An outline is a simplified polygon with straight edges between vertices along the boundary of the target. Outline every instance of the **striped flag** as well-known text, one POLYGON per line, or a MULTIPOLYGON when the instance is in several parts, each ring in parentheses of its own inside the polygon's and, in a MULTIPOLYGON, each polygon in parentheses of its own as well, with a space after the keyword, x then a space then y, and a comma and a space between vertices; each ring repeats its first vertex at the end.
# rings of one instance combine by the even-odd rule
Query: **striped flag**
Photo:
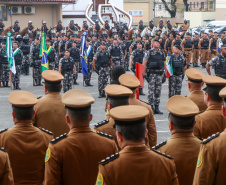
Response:
POLYGON ((10 69, 13 74, 16 74, 15 62, 12 48, 11 35, 12 35, 11 32, 7 32, 7 38, 6 42, 5 57, 6 55, 8 59, 9 67, 10 69))
POLYGON ((88 66, 87 61, 86 46, 86 38, 87 32, 84 31, 83 34, 82 39, 81 52, 80 54, 81 58, 81 62, 82 72, 84 76, 87 76, 88 74, 88 66))
POLYGON ((173 69, 172 64, 171 57, 168 51, 168 54, 166 58, 166 62, 167 74, 166 78, 168 78, 172 76, 173 74, 173 69))
POLYGON ((49 65, 47 52, 47 48, 45 34, 43 31, 41 34, 41 39, 40 52, 39 56, 42 57, 41 66, 41 75, 42 73, 42 72, 49 69, 49 65))
POLYGON ((221 47, 223 44, 222 40, 220 39, 219 41, 218 52, 221 53, 221 47))

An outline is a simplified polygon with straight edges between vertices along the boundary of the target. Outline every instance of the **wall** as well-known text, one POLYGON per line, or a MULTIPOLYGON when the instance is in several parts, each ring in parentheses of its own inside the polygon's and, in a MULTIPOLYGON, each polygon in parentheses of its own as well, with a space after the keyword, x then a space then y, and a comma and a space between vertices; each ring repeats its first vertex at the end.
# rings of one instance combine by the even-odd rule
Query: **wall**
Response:
POLYGON ((221 0, 216 0, 216 21, 225 21, 226 19, 226 5, 225 1, 221 0))
MULTIPOLYGON (((51 27, 57 24, 58 20, 62 19, 62 5, 48 5, 49 4, 41 5, 36 5, 32 4, 31 6, 35 6, 35 14, 13 14, 12 17, 13 25, 15 21, 15 20, 19 20, 19 24, 21 28, 21 30, 26 27, 27 27, 28 23, 28 21, 32 21, 35 28, 39 27, 40 28, 42 24, 42 20, 47 22, 47 26, 50 27, 51 27), (52 25, 52 6, 54 7, 54 18, 53 16, 54 21, 54 25, 52 25)), ((10 26, 11 24, 11 20, 9 15, 7 15, 7 20, 9 21, 4 21, 6 28, 10 26)), ((10 5, 13 6, 19 6, 17 5, 10 5)), ((26 4, 26 6, 29 6, 29 4, 26 4)), ((24 6, 23 4, 22 6, 24 6)), ((8 10, 8 7, 7 8, 8 10)))
POLYGON ((206 22, 203 20, 215 20, 215 12, 184 12, 184 19, 190 20, 190 27, 206 26, 206 22))

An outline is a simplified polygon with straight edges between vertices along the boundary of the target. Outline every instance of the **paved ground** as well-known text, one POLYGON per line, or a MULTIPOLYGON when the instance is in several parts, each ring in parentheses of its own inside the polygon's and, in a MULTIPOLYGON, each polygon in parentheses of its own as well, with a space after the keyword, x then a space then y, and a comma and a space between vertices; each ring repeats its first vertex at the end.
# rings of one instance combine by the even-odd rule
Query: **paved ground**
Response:
MULTIPOLYGON (((75 89, 81 89, 86 91, 92 95, 95 99, 96 101, 92 107, 93 120, 92 120, 91 124, 91 128, 93 128, 93 125, 98 122, 103 120, 105 117, 104 107, 105 105, 105 99, 103 98, 99 99, 98 97, 97 82, 97 74, 93 72, 91 83, 95 86, 91 87, 83 87, 82 84, 82 75, 83 74, 79 73, 78 83, 80 84, 73 87, 75 89)), ((155 119, 157 128, 158 136, 158 143, 168 139, 170 138, 170 133, 168 127, 168 112, 166 108, 166 104, 168 99, 168 79, 163 85, 161 98, 160 109, 165 114, 161 115, 155 115, 155 119)), ((14 91, 7 88, 2 88, 1 86, 0 91, 0 129, 12 127, 13 126, 13 122, 11 114, 11 106, 9 102, 8 103, 8 98, 9 94, 14 91)), ((30 91, 30 92, 34 93, 37 97, 45 95, 44 94, 44 88, 39 86, 37 87, 33 87, 32 84, 32 79, 31 75, 29 76, 21 76, 21 86, 22 90, 30 91)), ((189 93, 188 91, 186 77, 183 82, 182 95, 188 95, 189 93)), ((145 86, 144 91, 146 95, 145 96, 141 96, 140 99, 147 102, 147 97, 148 91, 147 87, 147 83, 145 80, 145 86)), ((206 75, 206 71, 200 67, 198 69, 202 70, 206 75)))

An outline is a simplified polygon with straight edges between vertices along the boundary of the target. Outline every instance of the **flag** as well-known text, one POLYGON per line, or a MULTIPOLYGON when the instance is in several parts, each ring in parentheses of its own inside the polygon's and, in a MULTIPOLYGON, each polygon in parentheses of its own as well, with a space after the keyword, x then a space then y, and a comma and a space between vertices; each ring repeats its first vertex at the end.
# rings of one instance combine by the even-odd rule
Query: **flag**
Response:
POLYGON ((48 54, 46 54, 50 51, 47 51, 46 41, 45 37, 45 33, 43 31, 41 34, 41 38, 40 51, 39 56, 42 57, 41 66, 41 75, 42 73, 42 72, 49 69, 48 54))
POLYGON ((11 18, 12 20, 12 15, 11 8, 9 8, 9 15, 11 18))
POLYGON ((173 74, 173 70, 171 58, 170 54, 168 52, 168 54, 166 58, 166 62, 167 74, 166 78, 168 78, 172 76, 173 74))
MULTIPOLYGON (((140 86, 143 87, 144 87, 143 73, 144 69, 144 65, 139 63, 136 63, 136 76, 139 80, 140 82, 140 86)), ((139 88, 137 88, 136 93, 136 98, 139 99, 139 88)))
POLYGON ((7 56, 9 65, 9 67, 12 73, 14 74, 16 73, 15 62, 13 53, 11 39, 11 34, 12 36, 11 32, 7 32, 6 36, 7 34, 6 47, 5 52, 5 56, 7 56))
POLYGON ((221 53, 221 47, 223 44, 222 40, 220 39, 218 47, 218 52, 221 53))
POLYGON ((80 55, 81 57, 81 63, 82 71, 83 75, 87 76, 88 74, 88 70, 87 57, 86 48, 87 50, 86 43, 86 38, 87 32, 84 31, 83 34, 82 38, 81 51, 80 55))
POLYGON ((87 56, 87 59, 92 49, 92 46, 90 44, 87 50, 87 54, 86 52, 87 56))

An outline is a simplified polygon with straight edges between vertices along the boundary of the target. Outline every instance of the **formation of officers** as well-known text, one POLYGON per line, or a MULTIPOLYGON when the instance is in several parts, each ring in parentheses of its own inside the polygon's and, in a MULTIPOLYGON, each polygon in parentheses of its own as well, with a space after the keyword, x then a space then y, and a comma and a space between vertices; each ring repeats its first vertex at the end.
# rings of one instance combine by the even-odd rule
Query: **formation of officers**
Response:
POLYGON ((200 70, 192 68, 186 70, 190 94, 186 97, 179 95, 175 95, 170 98, 165 106, 169 112, 169 128, 172 138, 157 145, 156 127, 152 109, 150 105, 135 98, 136 90, 140 85, 139 79, 133 75, 120 71, 121 66, 115 66, 112 71, 116 78, 104 88, 108 98, 108 108, 109 114, 104 121, 97 123, 92 131, 89 125, 93 117, 91 109, 95 101, 93 97, 85 91, 76 89, 70 90, 61 95, 63 75, 53 70, 43 71, 45 97, 38 99, 32 93, 25 91, 15 91, 9 95, 8 99, 12 106, 12 113, 14 124, 12 128, 0 130, 0 184, 5 185, 33 184, 60 185, 82 184, 87 185, 121 185, 128 184, 133 185, 137 184, 148 185, 152 184, 165 185, 226 185, 225 173, 226 159, 225 149, 226 107, 226 80, 220 77, 203 74, 200 70), (200 90, 205 82, 205 89, 200 90))

